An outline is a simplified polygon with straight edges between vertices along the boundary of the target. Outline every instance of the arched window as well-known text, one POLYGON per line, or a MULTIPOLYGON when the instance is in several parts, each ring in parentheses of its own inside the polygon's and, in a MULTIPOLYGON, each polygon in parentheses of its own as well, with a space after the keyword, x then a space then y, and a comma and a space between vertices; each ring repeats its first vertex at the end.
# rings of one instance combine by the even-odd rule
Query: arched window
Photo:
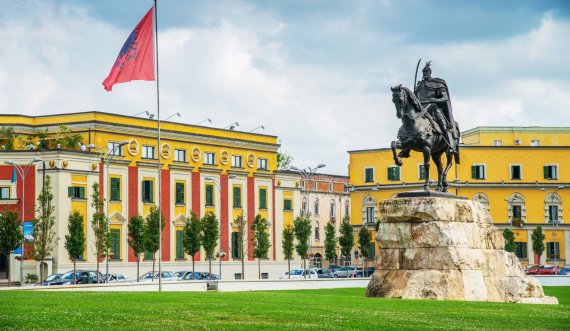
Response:
POLYGON ((301 213, 304 215, 308 214, 307 213, 307 198, 305 197, 303 197, 302 202, 301 209, 301 213))
POLYGON ((347 199, 345 202, 345 208, 344 217, 349 216, 350 216, 350 203, 347 199))
POLYGON ((316 253, 314 256, 313 261, 314 265, 313 263, 314 268, 322 268, 322 257, 320 253, 316 253))
POLYGON ((314 215, 317 216, 319 215, 319 199, 317 198, 315 199, 314 208, 314 215))
POLYGON ((562 212, 563 210, 562 205, 562 201, 560 197, 557 193, 550 192, 546 195, 545 202, 545 223, 554 223, 561 222, 562 218, 562 212))
POLYGON ((315 221, 314 236, 315 240, 318 241, 320 240, 320 236, 319 223, 318 220, 316 223, 315 221))
POLYGON ((517 225, 517 224, 521 224, 526 222, 526 209, 524 197, 519 193, 512 193, 507 200, 506 198, 507 203, 508 213, 508 217, 509 223, 517 225))
POLYGON ((473 198, 473 200, 482 204, 486 209, 489 213, 490 209, 489 200, 486 194, 484 193, 476 193, 473 198))
POLYGON ((377 218, 377 214, 376 199, 373 195, 369 195, 364 198, 364 199, 362 207, 362 223, 365 224, 374 224, 377 218))
POLYGON ((336 217, 336 205, 334 199, 331 199, 330 202, 330 217, 331 219, 335 219, 336 217))

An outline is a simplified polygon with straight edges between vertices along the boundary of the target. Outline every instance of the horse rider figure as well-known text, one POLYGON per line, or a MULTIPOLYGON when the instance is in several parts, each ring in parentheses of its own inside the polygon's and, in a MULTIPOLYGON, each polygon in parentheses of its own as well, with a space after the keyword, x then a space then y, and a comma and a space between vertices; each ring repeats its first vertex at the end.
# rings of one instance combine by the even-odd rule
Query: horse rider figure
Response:
POLYGON ((449 96, 449 89, 444 79, 431 77, 432 72, 430 67, 431 61, 428 61, 423 68, 423 79, 417 83, 414 93, 421 103, 424 110, 427 106, 427 111, 434 119, 441 129, 449 148, 448 153, 455 153, 456 148, 455 143, 457 136, 453 115, 452 108, 449 96))

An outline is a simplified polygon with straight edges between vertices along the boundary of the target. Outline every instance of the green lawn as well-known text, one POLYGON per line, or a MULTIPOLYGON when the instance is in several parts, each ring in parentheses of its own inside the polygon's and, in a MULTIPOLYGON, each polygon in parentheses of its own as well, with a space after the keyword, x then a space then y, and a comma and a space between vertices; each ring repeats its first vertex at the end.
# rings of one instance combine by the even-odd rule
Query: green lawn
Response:
POLYGON ((460 329, 483 330, 497 329, 520 330, 525 329, 570 330, 570 287, 545 287, 545 293, 559 298, 560 305, 531 305, 463 302, 445 302, 365 298, 363 289, 346 289, 228 293, 182 292, 171 293, 75 292, 0 291, 0 330, 26 329, 31 330, 97 329, 102 330, 124 329, 137 330, 168 329, 203 330, 209 329, 220 330, 280 329, 285 330, 310 329, 343 330, 365 329, 374 330, 401 329, 460 329))

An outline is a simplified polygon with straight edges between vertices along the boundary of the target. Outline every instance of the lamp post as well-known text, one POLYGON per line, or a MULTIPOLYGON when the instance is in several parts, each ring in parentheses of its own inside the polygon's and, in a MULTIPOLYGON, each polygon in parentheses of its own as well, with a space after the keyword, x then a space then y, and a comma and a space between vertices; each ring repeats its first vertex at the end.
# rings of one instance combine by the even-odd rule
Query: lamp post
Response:
MULTIPOLYGON (((221 281, 222 275, 222 258, 226 256, 226 252, 222 252, 222 242, 221 233, 222 229, 221 218, 220 216, 219 238, 219 247, 218 252, 216 256, 219 260, 219 277, 221 281)), ((220 200, 224 198, 222 197, 221 196, 221 188, 220 183, 215 179, 217 178, 209 177, 205 177, 204 179, 208 181, 210 181, 214 183, 220 194, 220 200)), ((229 175, 229 176, 225 178, 225 182, 227 183, 229 179, 237 177, 234 175, 229 175)), ((211 274, 210 277, 211 279, 211 274)))
MULTIPOLYGON (((109 149, 109 146, 105 149, 100 148, 91 143, 85 147, 97 150, 101 159, 105 162, 105 168, 106 166, 105 175, 106 179, 104 188, 107 188, 105 193, 109 193, 108 187, 110 186, 109 181, 109 170, 110 162, 115 155, 117 155, 116 152, 119 151, 119 155, 121 154, 120 151, 122 146, 123 146, 129 143, 125 141, 122 141, 115 145, 114 144, 112 149, 109 149)), ((109 228, 109 201, 110 197, 109 194, 104 194, 108 198, 103 201, 106 205, 106 220, 107 218, 106 227, 106 231, 108 234, 109 228)), ((107 247, 106 258, 106 265, 105 282, 109 281, 108 280, 109 268, 109 258, 108 249, 107 247)))
MULTIPOLYGON (((556 276, 558 274, 557 255, 557 250, 556 245, 557 247, 556 235, 558 227, 559 222, 558 219, 558 210, 556 216, 557 219, 551 219, 550 220, 551 216, 549 211, 549 223, 550 221, 553 223, 554 231, 553 229, 554 251, 555 273, 556 276)), ((542 188, 539 190, 546 192, 547 194, 550 193, 550 200, 552 204, 554 202, 554 198, 557 194, 558 191, 564 189, 565 187, 561 185, 556 187, 553 191, 547 191, 546 188, 542 188)))
MULTIPOLYGON (((10 160, 5 161, 5 164, 9 165, 13 165, 22 179, 22 204, 21 208, 22 210, 21 214, 22 224, 22 234, 23 238, 21 249, 20 274, 20 286, 22 287, 24 283, 23 270, 24 263, 25 257, 25 211, 24 207, 25 203, 25 196, 24 192, 25 188, 25 179, 28 172, 32 165, 36 162, 42 161, 42 159, 35 158, 23 167, 17 164, 10 160)), ((10 277, 10 275, 7 276, 10 277)))
POLYGON ((205 119, 201 121, 200 121, 193 125, 200 125, 202 123, 206 122, 206 121, 210 123, 212 123, 212 122, 211 118, 206 118, 208 119, 205 119))
POLYGON ((166 121, 174 116, 180 117, 182 115, 178 112, 175 113, 167 117, 164 121, 166 121))
MULTIPOLYGON (((291 165, 291 170, 298 172, 301 176, 303 180, 309 181, 316 171, 317 170, 326 166, 325 164, 318 164, 315 168, 308 167, 301 169, 291 165)), ((308 243, 309 252, 308 253, 308 258, 309 262, 308 271, 309 278, 310 280, 311 263, 310 252, 311 244, 311 240, 313 229, 311 220, 310 215, 310 192, 307 188, 306 192, 307 194, 307 217, 308 217, 311 230, 309 234, 308 243)), ((316 182, 314 188, 316 192, 317 189, 317 185, 316 182)))

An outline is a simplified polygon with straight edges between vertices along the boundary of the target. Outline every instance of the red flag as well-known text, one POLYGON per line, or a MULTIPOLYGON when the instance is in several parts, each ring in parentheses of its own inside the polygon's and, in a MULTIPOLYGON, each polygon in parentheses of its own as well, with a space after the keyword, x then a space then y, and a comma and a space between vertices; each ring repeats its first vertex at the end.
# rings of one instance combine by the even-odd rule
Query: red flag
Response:
POLYGON ((124 44, 108 76, 102 83, 106 91, 111 91, 114 84, 128 82, 135 80, 145 80, 150 81, 155 80, 154 71, 154 32, 153 25, 154 5, 135 28, 124 44))

